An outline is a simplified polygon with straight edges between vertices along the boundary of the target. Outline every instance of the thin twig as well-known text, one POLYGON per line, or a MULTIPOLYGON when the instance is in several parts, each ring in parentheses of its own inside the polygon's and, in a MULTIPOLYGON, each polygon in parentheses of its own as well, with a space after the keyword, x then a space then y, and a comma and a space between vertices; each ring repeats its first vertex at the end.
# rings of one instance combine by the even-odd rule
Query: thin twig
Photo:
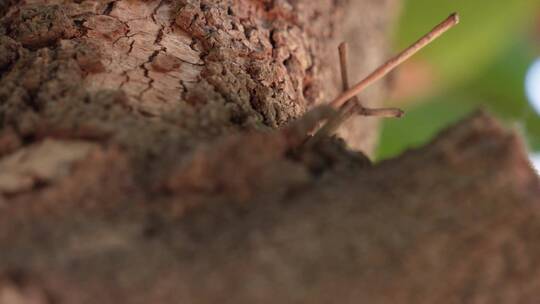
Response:
POLYGON ((369 75, 363 80, 356 85, 339 96, 330 103, 333 107, 338 108, 350 99, 358 94, 371 84, 380 79, 423 48, 454 26, 459 23, 459 16, 455 13, 451 15, 427 34, 402 52, 392 58, 369 75))
POLYGON ((404 111, 400 109, 394 108, 385 108, 371 109, 362 107, 362 109, 357 110, 356 113, 357 114, 365 116, 373 116, 387 118, 399 118, 403 116, 404 115, 404 111))
MULTIPOLYGON (((324 126, 320 129, 308 140, 307 145, 312 145, 323 138, 331 135, 348 119, 355 114, 367 116, 392 117, 401 117, 403 114, 403 110, 391 108, 375 109, 369 109, 362 106, 357 96, 353 96, 350 100, 345 103, 334 116, 329 119, 324 126)), ((341 77, 343 89, 343 91, 347 91, 349 88, 348 71, 348 46, 346 42, 342 42, 338 48, 339 52, 341 77)))
POLYGON ((349 88, 347 46, 345 42, 340 44, 339 48, 340 66, 343 90, 345 92, 329 104, 339 110, 334 116, 329 119, 324 126, 320 129, 307 141, 306 145, 312 145, 321 139, 329 136, 335 132, 347 119, 356 114, 366 116, 389 117, 401 117, 404 113, 401 109, 389 108, 371 109, 363 107, 356 95, 368 86, 386 75, 398 66, 458 23, 459 19, 458 15, 454 13, 408 48, 388 61, 369 75, 363 80, 352 88, 349 88))
MULTIPOLYGON (((308 140, 307 145, 312 145, 317 142, 323 138, 327 137, 334 133, 341 124, 350 116, 354 109, 356 105, 360 104, 357 96, 353 96, 346 104, 342 106, 336 114, 331 118, 308 140)), ((347 91, 349 89, 348 70, 348 45, 346 42, 342 42, 338 47, 339 53, 340 65, 341 79, 342 83, 343 91, 347 91)))
POLYGON ((346 42, 341 42, 338 48, 339 53, 340 67, 343 92, 347 91, 349 88, 348 67, 348 43, 346 42))
MULTIPOLYGON (((347 119, 354 114, 366 116, 373 116, 394 118, 395 117, 400 117, 404 114, 403 110, 392 108, 371 109, 363 107, 356 94, 341 107, 339 112, 342 119, 336 126, 337 127, 347 119)), ((348 45, 345 41, 338 46, 340 62, 340 67, 343 91, 345 92, 350 89, 348 74, 348 45)))

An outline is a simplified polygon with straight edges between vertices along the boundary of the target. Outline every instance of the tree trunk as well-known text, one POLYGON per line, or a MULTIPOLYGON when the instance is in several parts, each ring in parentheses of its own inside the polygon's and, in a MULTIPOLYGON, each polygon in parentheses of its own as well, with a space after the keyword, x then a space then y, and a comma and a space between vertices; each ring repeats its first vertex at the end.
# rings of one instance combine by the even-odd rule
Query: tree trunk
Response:
MULTIPOLYGON (((540 186, 517 136, 504 130, 486 114, 480 113, 450 129, 426 147, 374 166, 357 148, 370 155, 378 132, 374 119, 355 119, 340 131, 344 141, 331 138, 308 148, 301 145, 308 131, 328 112, 315 106, 329 101, 339 92, 336 46, 344 38, 353 44, 351 70, 358 78, 385 59, 385 38, 398 4, 392 0, 306 0, 48 1, 2 1, 0 43, 0 304, 9 303, 438 303, 536 303, 540 297, 540 211, 538 206, 540 186)), ((366 104, 377 104, 385 89, 381 84, 364 95, 366 104)))

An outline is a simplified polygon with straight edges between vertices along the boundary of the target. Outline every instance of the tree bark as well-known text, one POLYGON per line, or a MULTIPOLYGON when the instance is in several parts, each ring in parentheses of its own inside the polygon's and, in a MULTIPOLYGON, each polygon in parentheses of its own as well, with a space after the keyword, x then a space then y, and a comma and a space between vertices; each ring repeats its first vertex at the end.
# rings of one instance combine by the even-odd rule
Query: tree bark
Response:
MULTIPOLYGON (((523 145, 515 134, 504 130, 487 114, 479 113, 444 133, 430 145, 374 166, 365 155, 373 149, 377 133, 375 120, 355 119, 340 132, 344 140, 332 138, 307 148, 301 145, 307 134, 330 110, 314 106, 327 102, 338 93, 336 45, 345 38, 353 43, 352 71, 359 77, 385 58, 385 37, 398 3, 391 0, 316 0, 42 1, 1 1, 0 67, 0 303, 334 303, 536 303, 540 296, 540 248, 536 241, 540 234, 539 181, 528 163, 523 145)), ((367 103, 378 103, 384 84, 366 93, 367 103)))

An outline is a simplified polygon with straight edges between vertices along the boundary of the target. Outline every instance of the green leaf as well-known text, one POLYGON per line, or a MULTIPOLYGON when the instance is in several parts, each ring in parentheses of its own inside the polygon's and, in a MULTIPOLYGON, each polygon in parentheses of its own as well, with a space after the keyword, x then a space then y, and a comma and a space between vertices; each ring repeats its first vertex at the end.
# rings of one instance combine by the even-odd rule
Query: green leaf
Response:
POLYGON ((534 14, 540 7, 540 1, 534 0, 513 0, 509 1, 475 0, 437 1, 429 0, 407 0, 396 36, 399 50, 408 45, 452 12, 459 12, 461 19, 461 23, 427 48, 419 56, 433 64, 441 75, 445 85, 450 85, 470 79, 492 62, 498 56, 502 50, 507 49, 515 39, 511 38, 524 29, 534 21, 534 14))

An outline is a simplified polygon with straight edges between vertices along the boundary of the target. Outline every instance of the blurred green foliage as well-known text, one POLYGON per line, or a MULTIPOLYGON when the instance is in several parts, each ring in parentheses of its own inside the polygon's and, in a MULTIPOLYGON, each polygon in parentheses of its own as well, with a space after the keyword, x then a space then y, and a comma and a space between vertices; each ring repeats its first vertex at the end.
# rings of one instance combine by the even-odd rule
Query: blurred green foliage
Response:
MULTIPOLYGON (((401 120, 384 120, 381 140, 377 158, 382 159, 394 156, 409 148, 418 146, 428 141, 439 131, 479 107, 486 108, 508 123, 517 124, 526 136, 532 149, 540 152, 540 118, 528 104, 524 89, 524 82, 527 69, 534 59, 540 55, 537 51, 538 47, 532 39, 532 28, 536 18, 540 17, 540 0, 520 0, 504 1, 482 0, 435 1, 429 0, 405 0, 403 13, 396 32, 396 49, 404 48, 453 11, 459 12, 461 19, 460 25, 450 31, 417 56, 435 69, 443 86, 431 96, 408 102, 407 115, 401 120)), ((404 101, 392 101, 399 104, 404 101)))

